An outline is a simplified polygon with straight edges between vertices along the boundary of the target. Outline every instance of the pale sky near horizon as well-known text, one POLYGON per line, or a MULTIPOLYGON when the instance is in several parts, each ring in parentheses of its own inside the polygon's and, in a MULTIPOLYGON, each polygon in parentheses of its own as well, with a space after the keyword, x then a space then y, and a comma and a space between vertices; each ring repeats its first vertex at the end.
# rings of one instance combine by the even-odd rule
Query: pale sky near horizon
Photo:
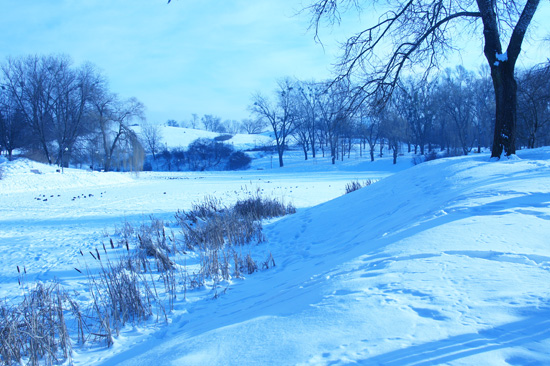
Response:
MULTIPOLYGON (((314 33, 308 30, 309 14, 296 14, 303 7, 299 0, 174 0, 169 4, 164 0, 28 0, 22 1, 8 0, 0 15, 0 58, 3 63, 7 56, 17 57, 33 54, 68 54, 77 66, 86 61, 92 62, 104 73, 110 83, 111 90, 124 98, 135 97, 144 103, 147 109, 147 119, 153 123, 162 123, 169 119, 189 120, 192 114, 213 114, 225 119, 240 119, 248 117, 252 94, 257 91, 268 93, 276 88, 277 80, 284 77, 321 80, 329 78, 331 66, 339 52, 336 41, 342 41, 360 26, 358 16, 346 23, 345 28, 322 29, 321 36, 324 46, 314 42, 314 33)), ((479 67, 483 62, 481 41, 467 58, 479 67)), ((548 35, 547 20, 542 25, 548 35)))

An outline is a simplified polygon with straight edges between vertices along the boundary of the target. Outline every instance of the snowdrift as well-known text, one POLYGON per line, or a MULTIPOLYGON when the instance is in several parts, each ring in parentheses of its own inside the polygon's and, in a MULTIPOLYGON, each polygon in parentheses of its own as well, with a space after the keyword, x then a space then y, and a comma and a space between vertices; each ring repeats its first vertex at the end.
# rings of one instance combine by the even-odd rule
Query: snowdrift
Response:
POLYGON ((89 251, 100 244, 105 227, 153 213, 168 218, 177 209, 204 196, 207 189, 225 199, 235 199, 245 186, 304 200, 296 214, 264 226, 268 241, 253 249, 272 253, 277 267, 232 281, 216 301, 205 291, 180 299, 169 325, 152 323, 124 329, 111 348, 75 349, 74 365, 426 365, 550 365, 550 171, 550 148, 518 152, 518 159, 490 163, 488 154, 431 161, 401 171, 383 159, 371 164, 358 160, 321 170, 321 163, 290 163, 288 168, 232 173, 129 174, 88 172, 66 169, 62 175, 56 169, 22 159, 15 162, 0 162, 4 177, 0 182, 0 233, 2 297, 17 291, 15 266, 25 264, 29 275, 43 281, 56 277, 67 286, 79 281, 73 268, 81 245, 89 251), (336 197, 336 184, 343 185, 350 176, 383 178, 378 183, 311 208, 315 196, 336 197))
POLYGON ((106 172, 88 171, 79 169, 65 168, 62 172, 60 167, 40 163, 24 158, 18 158, 13 161, 9 162, 5 159, 0 160, 0 168, 2 171, 2 178, 0 181, 0 188, 3 193, 7 194, 42 190, 54 187, 61 190, 75 188, 86 188, 128 184, 133 180, 130 174, 121 174, 113 172, 106 172))
POLYGON ((327 365, 354 364, 377 365, 517 365, 550 363, 550 215, 550 148, 519 153, 521 160, 489 162, 487 155, 462 157, 429 162, 390 176, 371 186, 276 222, 265 229, 278 267, 236 283, 219 300, 189 305, 186 313, 174 319, 173 323, 141 344, 133 346, 104 361, 104 365, 269 365, 327 365))

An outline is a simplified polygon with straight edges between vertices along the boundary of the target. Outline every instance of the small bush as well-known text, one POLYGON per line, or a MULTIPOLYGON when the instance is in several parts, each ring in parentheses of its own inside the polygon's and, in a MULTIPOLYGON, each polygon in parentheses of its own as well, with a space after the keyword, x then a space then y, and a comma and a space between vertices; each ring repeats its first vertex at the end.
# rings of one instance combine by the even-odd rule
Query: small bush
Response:
POLYGON ((438 159, 447 155, 446 153, 439 156, 437 152, 434 150, 427 153, 428 154, 413 156, 412 161, 413 165, 417 165, 422 163, 425 162, 438 159))
POLYGON ((233 151, 232 146, 204 138, 200 138, 193 141, 189 146, 187 152, 187 160, 189 169, 193 171, 200 171, 209 170, 221 167, 221 168, 225 167, 227 160, 233 151))
POLYGON ((143 171, 147 172, 149 171, 153 171, 153 168, 151 162, 148 162, 148 161, 144 163, 143 167, 143 171))
POLYGON ((221 142, 229 140, 232 138, 233 138, 233 136, 229 134, 222 134, 224 135, 220 135, 214 138, 214 141, 221 142))
POLYGON ((370 185, 374 183, 375 181, 368 179, 362 182, 357 181, 353 181, 347 184, 346 183, 345 191, 346 189, 346 194, 353 192, 362 188, 370 185))
POLYGON ((230 170, 235 170, 246 169, 249 167, 252 160, 247 154, 241 151, 237 151, 232 153, 229 157, 227 165, 227 169, 230 170))
POLYGON ((436 151, 434 150, 424 155, 425 159, 424 161, 429 161, 436 160, 438 157, 438 155, 436 151))

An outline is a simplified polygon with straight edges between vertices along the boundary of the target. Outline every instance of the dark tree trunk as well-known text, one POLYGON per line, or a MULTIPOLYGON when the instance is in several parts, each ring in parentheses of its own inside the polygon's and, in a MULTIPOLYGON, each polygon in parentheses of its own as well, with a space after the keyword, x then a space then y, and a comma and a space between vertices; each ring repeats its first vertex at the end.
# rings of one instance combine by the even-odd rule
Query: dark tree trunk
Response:
POLYGON ((517 113, 517 84, 514 75, 513 67, 509 62, 504 62, 498 67, 493 67, 491 72, 495 92, 496 110, 496 116, 492 150, 492 157, 500 157, 504 151, 506 157, 516 153, 515 143, 516 135, 517 113))
POLYGON ((278 147, 278 155, 279 163, 279 167, 283 167, 284 166, 283 159, 283 154, 284 150, 283 147, 279 146, 278 147))
POLYGON ((491 158, 500 158, 502 154, 509 156, 516 153, 515 142, 517 114, 517 84, 514 77, 514 71, 516 62, 521 50, 521 46, 526 32, 539 4, 540 0, 528 0, 513 30, 506 52, 503 53, 497 16, 494 9, 494 2, 490 0, 476 0, 482 18, 485 44, 484 53, 490 67, 495 94, 496 106, 496 117, 491 158))

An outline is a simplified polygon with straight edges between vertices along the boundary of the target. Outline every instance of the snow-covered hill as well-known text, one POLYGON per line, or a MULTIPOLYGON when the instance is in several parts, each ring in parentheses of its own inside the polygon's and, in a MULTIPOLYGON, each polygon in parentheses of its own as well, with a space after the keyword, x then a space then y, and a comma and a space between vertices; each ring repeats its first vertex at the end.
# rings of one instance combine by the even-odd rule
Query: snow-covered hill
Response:
MULTIPOLYGON (((241 183, 256 184, 274 194, 275 187, 285 187, 287 198, 310 198, 309 205, 303 200, 297 213, 265 226, 268 243, 259 245, 272 253, 277 267, 250 276, 246 280, 235 280, 218 300, 179 302, 169 326, 128 328, 116 341, 113 349, 75 354, 75 364, 98 365, 550 365, 550 148, 518 152, 519 159, 489 163, 489 155, 482 154, 434 161, 406 169, 403 159, 399 170, 388 161, 376 162, 376 178, 385 178, 370 186, 345 196, 330 196, 344 181, 354 175, 358 180, 369 177, 368 164, 358 161, 344 169, 320 169, 317 163, 289 164, 289 168, 246 172, 200 175, 205 179, 197 182, 205 189, 220 184, 213 192, 234 200, 231 191, 241 183), (315 197, 325 196, 327 201, 311 208, 315 197)), ((183 199, 183 194, 163 200, 160 190, 176 195, 176 185, 162 180, 159 174, 143 175, 126 185, 124 198, 118 204, 133 214, 141 209, 145 214, 154 207, 172 208, 174 198, 183 199), (146 199, 132 200, 130 191, 146 199), (155 190, 145 182, 153 181, 155 190)), ((44 213, 24 222, 15 217, 15 200, 26 197, 24 194, 7 195, 3 190, 1 208, 10 208, 6 218, 0 218, 0 229, 6 230, 10 225, 38 227, 48 220, 44 213)), ((115 217, 114 209, 105 202, 86 201, 96 217, 104 217, 101 210, 108 210, 115 217)), ((12 265, 8 238, 5 234, 0 239, 2 263, 12 265)), ((67 203, 63 209, 77 224, 79 210, 67 203)), ((14 277, 5 270, 1 277, 4 286, 11 287, 14 277)), ((114 185, 105 191, 113 196, 123 197, 114 185)), ((40 241, 27 253, 31 256, 40 249, 40 241)), ((192 194, 192 184, 179 186, 181 192, 188 188, 192 194)), ((62 261, 61 268, 71 267, 70 260, 62 261)), ((22 211, 32 210, 32 205, 23 205, 22 211)), ((199 175, 185 175, 189 182, 199 175)), ((74 255, 70 250, 57 255, 74 255)))
MULTIPOLYGON (((223 134, 196 129, 166 126, 159 126, 159 130, 162 142, 161 145, 169 149, 178 148, 182 148, 186 149, 192 142, 199 138, 206 138, 213 139, 223 134)), ((236 134, 230 139, 223 141, 225 143, 231 145, 237 150, 245 150, 271 145, 273 140, 267 136, 259 134, 236 134)), ((133 129, 139 135, 141 132, 141 126, 134 126, 133 129)))

